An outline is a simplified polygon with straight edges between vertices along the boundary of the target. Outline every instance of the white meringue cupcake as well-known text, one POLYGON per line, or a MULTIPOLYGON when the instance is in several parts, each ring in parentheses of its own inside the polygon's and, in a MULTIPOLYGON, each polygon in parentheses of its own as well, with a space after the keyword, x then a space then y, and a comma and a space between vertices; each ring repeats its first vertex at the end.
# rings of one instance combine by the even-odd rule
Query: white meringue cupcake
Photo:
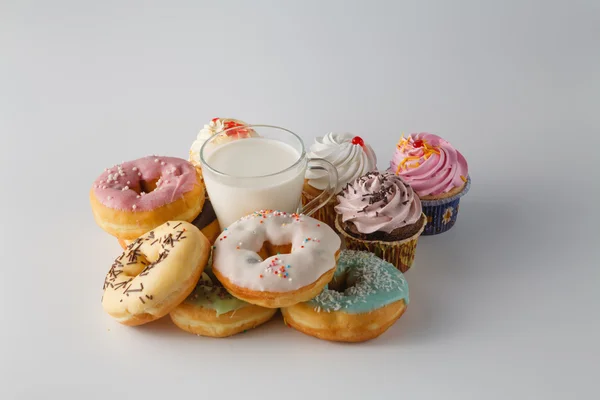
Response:
MULTIPOLYGON (((317 137, 309 150, 308 157, 313 158, 322 158, 334 165, 338 173, 338 181, 336 193, 338 193, 349 183, 368 173, 377 169, 377 159, 374 151, 361 137, 348 133, 335 133, 331 132, 322 137, 317 137)), ((326 171, 309 169, 306 173, 303 194, 303 204, 306 204, 320 194, 327 186, 329 178, 326 171)), ((338 201, 334 196, 325 206, 321 208, 312 216, 335 229, 335 223, 336 213, 334 208, 338 201)))

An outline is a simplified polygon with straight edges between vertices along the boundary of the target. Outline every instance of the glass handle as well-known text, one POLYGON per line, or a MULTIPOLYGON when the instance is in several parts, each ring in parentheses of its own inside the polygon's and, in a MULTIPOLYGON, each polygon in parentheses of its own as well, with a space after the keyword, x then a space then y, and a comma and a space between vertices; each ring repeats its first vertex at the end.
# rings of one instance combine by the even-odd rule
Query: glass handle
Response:
POLYGON ((329 202, 337 192, 338 176, 337 170, 333 164, 323 159, 310 158, 308 161, 307 169, 314 170, 326 171, 329 178, 328 186, 315 198, 302 207, 300 207, 298 212, 308 216, 312 215, 319 209, 329 202))

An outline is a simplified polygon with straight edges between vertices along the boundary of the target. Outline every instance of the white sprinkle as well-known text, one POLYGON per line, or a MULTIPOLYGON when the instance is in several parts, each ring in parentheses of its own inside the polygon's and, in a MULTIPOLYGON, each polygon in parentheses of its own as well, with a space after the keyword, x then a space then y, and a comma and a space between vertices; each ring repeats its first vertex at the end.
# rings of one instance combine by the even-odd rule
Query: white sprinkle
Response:
POLYGON ((133 171, 137 171, 139 169, 137 167, 133 167, 132 169, 133 171))
POLYGON ((146 193, 142 191, 140 194, 141 196, 142 194, 142 196, 146 194, 146 193))
POLYGON ((292 280, 292 278, 290 278, 287 280, 291 282, 292 280))
POLYGON ((130 187, 126 186, 122 188, 122 191, 125 191, 129 189, 129 188, 130 187))
POLYGON ((108 186, 103 186, 102 189, 106 189, 107 187, 108 186))
POLYGON ((142 177, 141 176, 143 175, 139 172, 138 171, 138 176, 142 177))
POLYGON ((132 183, 129 181, 126 182, 128 186, 129 185, 132 183))
POLYGON ((112 200, 112 197, 110 196, 107 197, 108 200, 112 200))
POLYGON ((155 159, 154 162, 157 163, 159 162, 159 159, 155 159))
POLYGON ((163 162, 159 163, 163 166, 166 165, 165 162, 163 162))
POLYGON ((138 207, 135 205, 136 204, 132 205, 132 209, 134 210, 138 207))
POLYGON ((141 198, 141 195, 137 195, 136 197, 137 199, 141 198))

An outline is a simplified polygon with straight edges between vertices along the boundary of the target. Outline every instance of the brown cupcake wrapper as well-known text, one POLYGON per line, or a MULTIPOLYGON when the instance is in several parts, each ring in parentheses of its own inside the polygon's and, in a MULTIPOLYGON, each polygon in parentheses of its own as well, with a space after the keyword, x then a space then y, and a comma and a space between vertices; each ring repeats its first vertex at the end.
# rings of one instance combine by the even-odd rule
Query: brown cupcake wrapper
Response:
MULTIPOLYGON (((316 212, 310 216, 328 225, 335 230, 335 221, 337 214, 334 208, 337 203, 336 196, 335 196, 327 202, 323 207, 319 208, 316 212)), ((309 194, 305 192, 302 192, 302 206, 306 205, 316 197, 309 194)))
POLYGON ((426 219, 422 217, 423 221, 422 226, 417 233, 410 237, 402 240, 389 242, 376 240, 364 240, 353 237, 343 230, 341 223, 341 215, 335 221, 336 230, 341 234, 346 248, 352 250, 367 251, 373 253, 382 259, 391 263, 403 273, 410 269, 413 263, 415 257, 418 238, 424 230, 426 223, 426 219))

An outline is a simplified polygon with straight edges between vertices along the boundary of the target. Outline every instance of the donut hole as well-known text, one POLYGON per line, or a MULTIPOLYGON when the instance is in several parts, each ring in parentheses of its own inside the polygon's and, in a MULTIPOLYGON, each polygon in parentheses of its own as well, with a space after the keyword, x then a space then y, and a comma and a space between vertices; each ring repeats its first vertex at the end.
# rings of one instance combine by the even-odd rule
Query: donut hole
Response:
POLYGON ((355 277, 351 277, 347 272, 334 277, 333 279, 328 285, 328 289, 343 293, 348 289, 356 285, 357 281, 355 277))
POLYGON ((125 276, 133 277, 137 277, 141 273, 142 273, 147 266, 153 264, 152 260, 148 259, 139 249, 135 248, 133 249, 129 249, 125 256, 125 260, 122 271, 125 276))
POLYGON ((157 188, 157 183, 160 179, 148 180, 143 180, 143 179, 139 181, 139 187, 134 189, 139 195, 141 192, 148 193, 149 193, 153 191, 157 188))
POLYGON ((123 269, 123 273, 127 276, 135 277, 139 275, 145 268, 147 264, 143 264, 140 259, 136 262, 137 263, 124 265, 123 269))
POLYGON ((291 253, 291 244, 277 245, 272 244, 268 241, 265 241, 260 249, 257 253, 263 260, 275 255, 282 254, 287 254, 291 253))

